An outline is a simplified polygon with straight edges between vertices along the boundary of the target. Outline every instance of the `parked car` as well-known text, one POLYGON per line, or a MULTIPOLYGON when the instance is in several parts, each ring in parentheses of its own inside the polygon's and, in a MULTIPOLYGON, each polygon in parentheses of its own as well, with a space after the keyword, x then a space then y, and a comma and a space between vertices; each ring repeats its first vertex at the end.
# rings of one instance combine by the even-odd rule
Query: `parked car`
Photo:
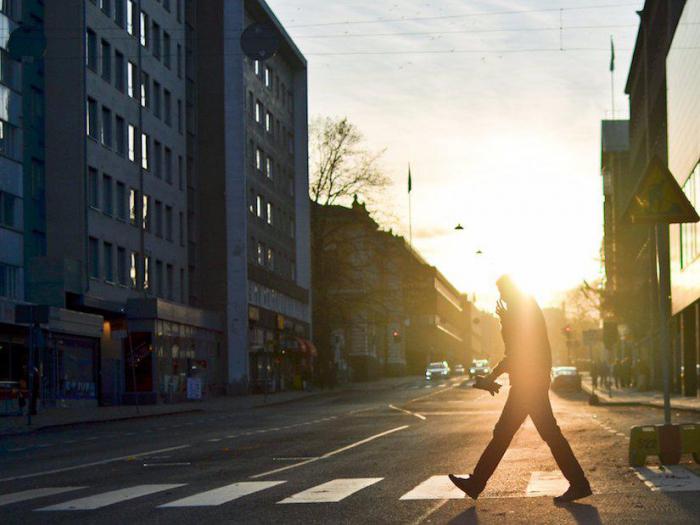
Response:
POLYGON ((488 360, 484 359, 474 359, 468 373, 472 379, 473 378, 478 375, 484 376, 491 373, 491 368, 488 360))
POLYGON ((464 375, 465 371, 464 365, 460 364, 457 364, 454 369, 455 374, 458 375, 464 375))
POLYGON ((436 362, 430 363, 426 369, 425 376, 426 374, 426 380, 449 378, 451 370, 447 362, 445 361, 440 362, 436 362))
POLYGON ((551 390, 568 390, 579 391, 581 388, 581 377, 576 367, 570 366, 556 366, 551 368, 551 390))

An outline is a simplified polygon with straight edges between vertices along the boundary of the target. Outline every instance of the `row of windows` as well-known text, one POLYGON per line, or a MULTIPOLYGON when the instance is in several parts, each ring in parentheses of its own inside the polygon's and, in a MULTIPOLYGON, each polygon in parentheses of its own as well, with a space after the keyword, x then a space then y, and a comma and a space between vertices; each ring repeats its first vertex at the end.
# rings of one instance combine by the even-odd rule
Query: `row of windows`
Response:
POLYGON ((283 210, 275 207, 271 201, 266 202, 264 197, 259 194, 256 195, 253 189, 249 189, 249 211, 259 219, 279 231, 283 232, 291 238, 295 238, 295 222, 293 218, 285 214, 283 210))
POLYGON ((251 152, 254 152, 252 156, 254 169, 262 176, 271 181, 275 181, 278 187, 287 194, 293 197, 295 192, 293 173, 291 170, 285 170, 283 163, 276 163, 270 155, 266 155, 265 151, 259 147, 251 140, 249 146, 251 152))
POLYGON ((275 99, 280 100, 283 107, 288 110, 290 114, 293 114, 294 104, 293 94, 280 79, 278 75, 274 73, 272 67, 266 64, 265 65, 259 60, 253 60, 251 65, 256 76, 270 92, 274 94, 275 99))
POLYGON ((296 280, 296 265, 286 257, 261 241, 256 241, 254 237, 252 241, 254 248, 255 263, 271 271, 279 274, 292 280, 296 280))
POLYGON ((294 155, 294 137, 292 132, 287 130, 286 126, 282 125, 280 120, 275 118, 272 112, 268 109, 266 110, 262 102, 256 99, 253 103, 254 96, 252 91, 248 91, 249 101, 250 115, 258 125, 264 128, 265 132, 280 146, 285 146, 285 140, 287 151, 290 155, 294 155))
MULTIPOLYGON (((133 36, 138 36, 142 18, 139 14, 138 7, 138 0, 120 0, 91 0, 93 4, 97 5, 108 18, 112 19, 120 27, 127 30, 133 36)), ((183 19, 183 4, 184 0, 174 0, 176 11, 176 18, 178 23, 182 23, 183 19)), ((171 12, 171 0, 157 0, 167 12, 171 12)), ((1 0, 5 2, 10 2, 13 0, 1 0)))
POLYGON ((20 287, 19 281, 20 275, 20 268, 16 266, 0 263, 0 297, 11 299, 18 299, 20 287))
MULTIPOLYGON (((112 149, 122 157, 127 156, 130 161, 135 162, 140 158, 142 168, 147 171, 152 171, 157 178, 164 178, 167 183, 173 184, 173 153, 171 148, 163 145, 160 141, 151 138, 145 133, 140 133, 140 145, 138 129, 132 124, 127 124, 123 117, 115 115, 113 120, 111 109, 103 105, 98 119, 98 102, 89 96, 87 104, 87 135, 100 142, 106 147, 112 149)), ((178 155, 177 164, 178 185, 180 190, 184 190, 184 168, 182 156, 178 155)))
MULTIPOLYGON (((88 249, 88 264, 91 279, 103 279, 108 283, 138 289, 141 283, 139 274, 141 266, 143 267, 143 289, 158 296, 171 300, 175 300, 174 274, 175 270, 173 265, 156 259, 154 263, 151 255, 141 258, 138 252, 128 250, 121 246, 115 246, 109 242, 90 237, 88 249)), ((183 267, 179 270, 180 286, 180 301, 185 302, 185 288, 184 284, 185 276, 185 271, 183 267)))
POLYGON ((18 128, 1 119, 0 122, 0 154, 11 158, 14 160, 21 160, 20 156, 18 140, 18 128))
MULTIPOLYGON (((174 208, 146 194, 139 200, 139 191, 131 187, 127 189, 126 185, 119 181, 114 181, 110 175, 103 173, 101 179, 96 168, 88 167, 88 205, 94 209, 100 210, 107 215, 129 223, 134 226, 139 226, 159 237, 164 238, 168 241, 173 242, 174 223, 174 208)), ((184 212, 178 212, 179 245, 184 247, 185 241, 185 233, 184 212)))
POLYGON ((0 191, 0 226, 12 228, 19 228, 20 224, 19 225, 18 208, 17 204, 19 201, 19 197, 9 193, 0 191))
MULTIPOLYGON (((684 268, 692 263, 700 254, 700 231, 698 228, 698 223, 683 223, 680 228, 680 258, 681 268, 684 268)), ((697 209, 700 202, 700 163, 698 163, 686 181, 683 187, 683 191, 693 206, 697 209)))

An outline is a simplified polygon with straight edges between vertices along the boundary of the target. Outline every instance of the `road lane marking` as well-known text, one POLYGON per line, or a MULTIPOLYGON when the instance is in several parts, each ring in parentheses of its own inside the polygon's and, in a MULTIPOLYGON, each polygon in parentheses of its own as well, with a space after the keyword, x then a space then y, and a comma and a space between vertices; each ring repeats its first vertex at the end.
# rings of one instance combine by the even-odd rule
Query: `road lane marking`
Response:
POLYGON ((278 502, 278 504, 319 503, 333 503, 338 502, 365 488, 375 484, 385 478, 351 478, 347 479, 337 479, 311 488, 293 495, 278 502))
POLYGON ((298 467, 328 458, 343 452, 396 432, 409 428, 409 425, 404 425, 369 437, 346 446, 327 453, 321 456, 283 467, 275 469, 251 476, 250 479, 257 479, 298 467))
POLYGON ((559 470, 546 472, 538 471, 532 473, 526 491, 527 497, 557 496, 565 492, 569 488, 569 483, 559 470))
MULTIPOLYGON (((462 499, 465 497, 465 493, 453 484, 447 475, 436 475, 427 479, 399 498, 401 500, 423 500, 462 499)), ((457 475, 460 477, 468 477, 468 475, 457 475)))
POLYGON ((85 510, 93 510, 138 498, 160 492, 184 486, 184 484, 150 484, 148 485, 139 485, 107 492, 91 496, 68 501, 63 503, 37 509, 35 511, 62 511, 85 510))
POLYGON ((694 474, 690 471, 679 465, 666 465, 662 467, 654 466, 634 468, 635 473, 644 483, 648 487, 653 491, 664 492, 700 491, 700 477, 694 474))
POLYGON ((403 409, 390 404, 389 408, 393 409, 415 417, 422 420, 426 420, 426 417, 418 413, 403 409))
POLYGON ((0 495, 0 506, 2 506, 25 501, 59 494, 82 489, 86 487, 47 487, 43 488, 34 489, 2 495, 0 495))
POLYGON ((207 440, 209 442, 217 442, 221 441, 221 438, 215 438, 207 440))
POLYGON ((286 481, 268 481, 266 482, 239 482, 170 502, 159 506, 159 508, 189 507, 218 506, 237 499, 281 484, 286 483, 286 481))
POLYGON ((0 478, 0 482, 19 480, 59 473, 111 463, 160 453, 188 448, 192 445, 187 444, 179 446, 134 454, 127 455, 83 464, 60 468, 39 472, 4 478, 0 478))

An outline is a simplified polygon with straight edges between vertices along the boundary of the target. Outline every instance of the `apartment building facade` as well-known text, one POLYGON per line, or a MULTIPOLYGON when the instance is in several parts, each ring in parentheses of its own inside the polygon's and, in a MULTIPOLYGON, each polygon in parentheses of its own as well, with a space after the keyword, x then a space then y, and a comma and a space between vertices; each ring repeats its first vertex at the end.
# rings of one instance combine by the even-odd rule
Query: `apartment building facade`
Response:
POLYGON ((198 37, 197 85, 198 114, 197 143, 198 210, 197 231, 199 261, 195 279, 197 304, 226 312, 227 382, 233 390, 264 384, 266 388, 285 388, 301 368, 311 366, 315 349, 311 343, 310 292, 310 239, 309 235, 307 93, 306 61, 265 2, 256 0, 214 1, 197 3, 197 25, 207 28, 198 37), (252 24, 265 24, 279 34, 280 48, 276 55, 264 62, 242 55, 239 39, 228 35, 239 35, 252 24))

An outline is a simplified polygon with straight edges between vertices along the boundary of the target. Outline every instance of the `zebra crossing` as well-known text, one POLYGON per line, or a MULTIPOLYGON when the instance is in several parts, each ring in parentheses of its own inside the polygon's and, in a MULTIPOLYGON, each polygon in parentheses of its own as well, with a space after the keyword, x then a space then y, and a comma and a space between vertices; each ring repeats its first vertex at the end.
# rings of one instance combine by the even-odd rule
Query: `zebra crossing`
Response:
MULTIPOLYGON (((42 487, 0 495, 0 510, 22 503, 33 505, 29 510, 40 512, 93 511, 176 490, 187 490, 188 484, 182 483, 142 484, 107 491, 85 494, 94 487, 73 486, 59 487, 42 487), (59 497, 68 499, 47 505, 45 500, 59 497)), ((287 484, 286 480, 268 481, 242 481, 183 496, 155 506, 160 509, 217 507, 287 484)), ((279 493, 274 499, 276 504, 332 504, 341 502, 361 492, 370 490, 386 480, 381 477, 338 478, 309 487, 277 500, 279 493)), ((664 467, 642 467, 634 470, 648 490, 656 492, 700 491, 700 477, 681 466, 664 467)), ((446 475, 433 475, 419 483, 399 497, 398 501, 415 501, 464 499, 465 495, 451 483, 446 475)), ((505 497, 551 497, 562 493, 568 484, 559 471, 532 472, 525 492, 505 496, 487 492, 482 495, 482 499, 505 497)))

